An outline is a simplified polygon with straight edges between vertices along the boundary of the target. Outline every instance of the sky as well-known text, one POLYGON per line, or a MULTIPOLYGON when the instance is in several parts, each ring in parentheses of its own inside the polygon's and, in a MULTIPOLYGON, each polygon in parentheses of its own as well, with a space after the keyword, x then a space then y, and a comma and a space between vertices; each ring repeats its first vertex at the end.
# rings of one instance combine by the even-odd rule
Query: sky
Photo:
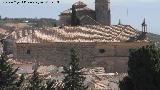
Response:
MULTIPOLYGON (((120 18, 122 24, 126 24, 130 25, 135 28, 139 30, 141 30, 141 25, 144 18, 145 18, 148 26, 148 32, 152 32, 158 34, 160 34, 160 0, 111 0, 111 10, 112 20, 112 24, 117 24, 120 18)), ((72 4, 78 1, 82 1, 88 5, 88 7, 94 10, 95 0, 59 0, 61 2, 57 3, 56 1, 58 0, 49 0, 48 1, 48 3, 42 4, 18 4, 18 5, 14 3, 15 4, 7 4, 2 2, 17 1, 25 1, 23 0, 0 0, 0 14, 2 17, 19 18, 25 18, 23 17, 30 18, 51 18, 56 19, 60 18, 58 16, 60 13, 61 12, 71 7, 72 4), (50 2, 55 2, 53 3, 50 2)), ((44 1, 46 2, 47 0, 25 0, 28 1, 32 1, 36 2, 44 1)))

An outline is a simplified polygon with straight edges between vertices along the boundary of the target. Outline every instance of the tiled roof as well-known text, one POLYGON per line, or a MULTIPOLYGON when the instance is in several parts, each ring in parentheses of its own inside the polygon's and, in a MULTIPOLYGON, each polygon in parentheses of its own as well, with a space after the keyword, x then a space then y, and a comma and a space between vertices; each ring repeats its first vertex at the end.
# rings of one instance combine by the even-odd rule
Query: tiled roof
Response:
MULTIPOLYGON (((18 43, 41 43, 45 41, 46 42, 124 42, 130 40, 131 37, 136 37, 140 35, 141 34, 129 25, 116 25, 108 26, 92 25, 88 25, 86 26, 76 26, 78 27, 64 26, 63 28, 55 27, 41 30, 37 29, 33 31, 35 32, 27 36, 20 38, 15 41, 18 43)), ((18 33, 14 35, 18 35, 23 33, 18 33)), ((24 35, 19 35, 22 36, 24 35)))
MULTIPOLYGON (((77 8, 76 11, 84 11, 82 10, 89 11, 95 11, 87 7, 82 7, 84 8, 77 8)), ((68 9, 66 10, 62 12, 61 11, 61 15, 68 14, 72 13, 72 10, 70 9, 68 9)))
POLYGON ((80 11, 85 10, 92 11, 93 11, 93 10, 87 7, 82 7, 84 8, 78 8, 75 10, 80 11))
POLYGON ((72 13, 72 11, 73 10, 69 9, 64 11, 60 14, 65 14, 72 13))
MULTIPOLYGON (((93 10, 89 8, 88 8, 86 4, 80 1, 77 2, 73 4, 75 7, 77 12, 78 11, 84 11, 82 10, 91 11, 95 11, 93 10)), ((62 14, 60 15, 69 14, 72 12, 72 8, 66 10, 60 13, 62 14)))
POLYGON ((9 59, 8 62, 14 65, 32 65, 32 62, 21 60, 17 60, 9 59))
POLYGON ((95 20, 91 17, 87 15, 84 15, 78 19, 80 20, 82 25, 102 25, 100 23, 95 20), (86 22, 87 20, 87 24, 86 22))
POLYGON ((86 4, 80 1, 77 2, 72 5, 79 6, 88 6, 86 4))

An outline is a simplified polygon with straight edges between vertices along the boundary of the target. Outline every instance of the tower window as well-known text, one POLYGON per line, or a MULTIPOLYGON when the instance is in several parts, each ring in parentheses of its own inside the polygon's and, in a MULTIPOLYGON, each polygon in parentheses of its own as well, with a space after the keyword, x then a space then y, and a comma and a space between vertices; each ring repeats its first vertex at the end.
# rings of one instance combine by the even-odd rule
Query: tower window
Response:
POLYGON ((105 53, 105 49, 99 49, 99 51, 101 54, 105 53))
POLYGON ((31 50, 27 50, 27 54, 31 54, 31 50))

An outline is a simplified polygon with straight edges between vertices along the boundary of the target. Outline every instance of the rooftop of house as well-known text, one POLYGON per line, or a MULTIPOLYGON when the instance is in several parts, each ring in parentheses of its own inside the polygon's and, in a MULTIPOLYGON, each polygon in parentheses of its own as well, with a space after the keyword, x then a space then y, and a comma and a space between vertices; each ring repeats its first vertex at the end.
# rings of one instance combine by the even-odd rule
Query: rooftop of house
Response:
POLYGON ((32 65, 32 62, 21 60, 17 60, 9 59, 8 62, 14 65, 23 65, 21 66, 26 65, 32 65))
POLYGON ((130 41, 132 38, 132 41, 147 41, 145 40, 139 40, 138 37, 142 34, 135 29, 129 25, 113 25, 109 26, 91 25, 87 25, 85 26, 78 26, 74 27, 70 26, 56 27, 42 29, 42 28, 31 30, 24 30, 18 31, 13 34, 13 38, 15 38, 17 44, 18 43, 34 43, 51 42, 123 42, 130 41))
POLYGON ((77 2, 73 4, 75 7, 76 8, 80 8, 88 6, 84 3, 80 1, 77 2))
MULTIPOLYGON (((73 4, 75 7, 77 12, 78 11, 85 11, 83 10, 88 11, 95 11, 93 10, 89 8, 88 8, 86 4, 80 1, 77 2, 73 4)), ((63 15, 67 15, 71 13, 72 12, 72 8, 65 10, 62 12, 61 12, 60 16, 63 15)))

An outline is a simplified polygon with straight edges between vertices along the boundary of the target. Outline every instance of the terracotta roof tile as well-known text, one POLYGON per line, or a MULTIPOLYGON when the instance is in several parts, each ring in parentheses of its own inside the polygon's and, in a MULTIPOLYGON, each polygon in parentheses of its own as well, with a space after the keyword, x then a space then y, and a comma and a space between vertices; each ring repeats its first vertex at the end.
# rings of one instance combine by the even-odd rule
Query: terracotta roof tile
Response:
MULTIPOLYGON (((29 35, 21 38, 16 41, 18 43, 33 43, 50 42, 124 42, 130 40, 131 37, 136 37, 140 35, 141 34, 129 25, 116 25, 108 26, 92 25, 89 25, 85 26, 80 26, 74 27, 68 26, 64 26, 64 28, 55 27, 42 30, 37 29, 36 31, 35 29, 33 35, 29 35)), ((17 33, 16 35, 20 34, 21 33, 17 33)))

